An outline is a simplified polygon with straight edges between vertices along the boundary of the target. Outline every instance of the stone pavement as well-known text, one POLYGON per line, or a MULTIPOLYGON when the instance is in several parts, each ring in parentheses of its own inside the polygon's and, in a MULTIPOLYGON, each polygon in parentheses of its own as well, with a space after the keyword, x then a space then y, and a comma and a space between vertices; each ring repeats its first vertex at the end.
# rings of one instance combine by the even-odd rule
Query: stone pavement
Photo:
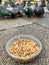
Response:
POLYGON ((28 18, 19 18, 19 19, 14 19, 14 20, 12 19, 12 21, 7 19, 7 20, 0 20, 0 65, 49 65, 49 14, 46 14, 44 15, 45 16, 45 18, 32 18, 32 19, 28 19, 28 18), (38 38, 41 42, 43 46, 43 48, 41 54, 36 58, 37 59, 31 62, 28 63, 17 63, 17 62, 15 62, 11 57, 9 57, 9 55, 6 53, 5 46, 8 40, 12 37, 18 34, 29 34, 29 35, 34 35, 36 38, 38 38), (22 24, 22 23, 25 23, 25 24, 22 24), (21 20, 20 20, 21 19, 21 20), (19 22, 18 21, 19 21, 19 22), (29 23, 29 24, 28 23, 29 23), (21 25, 20 25, 21 24, 21 25), (19 25, 20 25, 20 26, 19 25))
POLYGON ((19 18, 17 19, 1 19, 0 24, 0 30, 4 29, 8 29, 14 27, 22 26, 23 25, 32 24, 31 20, 30 22, 24 20, 24 19, 19 18))

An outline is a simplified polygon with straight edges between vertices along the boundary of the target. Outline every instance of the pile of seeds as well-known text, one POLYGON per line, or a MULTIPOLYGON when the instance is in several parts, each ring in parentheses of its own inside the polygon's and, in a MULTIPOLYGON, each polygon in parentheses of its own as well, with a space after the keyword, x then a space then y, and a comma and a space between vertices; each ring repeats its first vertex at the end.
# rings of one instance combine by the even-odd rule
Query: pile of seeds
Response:
POLYGON ((23 57, 27 57, 37 53, 39 51, 39 47, 37 43, 35 41, 27 39, 19 39, 21 40, 17 40, 10 45, 9 48, 9 52, 14 55, 17 56, 23 57))

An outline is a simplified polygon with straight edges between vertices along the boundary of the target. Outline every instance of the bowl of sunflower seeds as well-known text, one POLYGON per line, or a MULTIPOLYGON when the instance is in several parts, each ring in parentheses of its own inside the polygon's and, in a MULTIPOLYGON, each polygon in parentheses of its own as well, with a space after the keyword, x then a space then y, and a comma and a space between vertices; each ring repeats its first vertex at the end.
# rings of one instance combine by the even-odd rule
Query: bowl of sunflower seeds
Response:
POLYGON ((41 52, 42 48, 42 45, 40 41, 35 37, 32 35, 28 35, 24 34, 22 35, 17 35, 8 40, 7 44, 6 45, 6 51, 9 55, 10 56, 16 61, 19 62, 28 62, 35 59, 41 52))

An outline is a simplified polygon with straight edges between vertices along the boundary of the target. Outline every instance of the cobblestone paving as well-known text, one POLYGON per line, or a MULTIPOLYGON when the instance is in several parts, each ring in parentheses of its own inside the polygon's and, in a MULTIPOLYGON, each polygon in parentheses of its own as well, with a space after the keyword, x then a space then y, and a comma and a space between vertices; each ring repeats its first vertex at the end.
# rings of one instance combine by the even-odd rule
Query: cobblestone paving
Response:
MULTIPOLYGON (((42 19, 38 18, 35 18, 37 19, 33 22, 31 23, 33 24, 29 24, 17 27, 7 28, 9 29, 0 30, 0 65, 49 65, 49 24, 48 26, 49 20, 49 16, 47 13, 46 18, 40 18, 42 19), (18 34, 26 34, 33 35, 40 40, 43 46, 42 52, 41 53, 34 61, 27 63, 18 63, 16 62, 10 57, 9 56, 6 52, 5 47, 6 44, 9 39, 14 36, 18 34)), ((32 21, 33 21, 33 19, 29 20, 32 21)), ((28 22, 29 22, 29 21, 28 20, 28 22)))

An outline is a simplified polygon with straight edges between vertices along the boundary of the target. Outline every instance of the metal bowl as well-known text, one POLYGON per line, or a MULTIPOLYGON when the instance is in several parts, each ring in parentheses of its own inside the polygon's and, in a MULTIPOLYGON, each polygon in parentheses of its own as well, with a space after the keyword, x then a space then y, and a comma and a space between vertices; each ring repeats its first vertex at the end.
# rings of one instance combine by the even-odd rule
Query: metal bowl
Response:
POLYGON ((25 34, 21 35, 17 35, 15 36, 10 39, 9 40, 6 45, 6 50, 9 55, 10 56, 15 60, 18 62, 28 62, 36 58, 40 53, 42 49, 42 45, 40 41, 35 37, 32 35, 28 35, 25 34), (9 52, 8 47, 9 49, 10 44, 11 44, 15 41, 20 39, 30 39, 35 41, 35 43, 36 41, 39 46, 39 50, 36 54, 32 55, 29 57, 23 57, 15 56, 9 52))

